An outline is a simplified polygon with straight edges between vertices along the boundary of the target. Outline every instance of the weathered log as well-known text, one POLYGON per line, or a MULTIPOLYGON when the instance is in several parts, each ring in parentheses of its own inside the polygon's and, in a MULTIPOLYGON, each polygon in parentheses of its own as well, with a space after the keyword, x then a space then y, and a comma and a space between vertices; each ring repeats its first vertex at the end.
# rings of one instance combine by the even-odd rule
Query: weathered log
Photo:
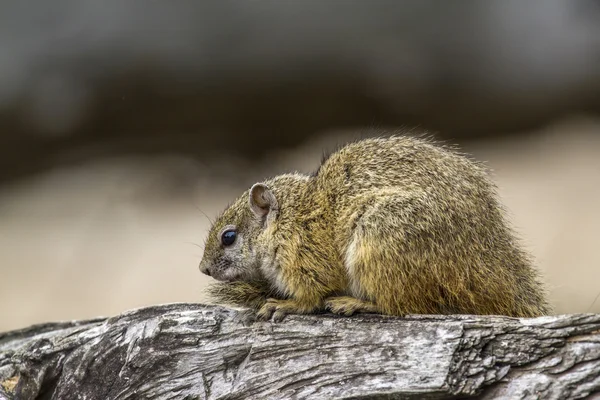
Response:
POLYGON ((531 319, 472 316, 410 316, 399 318, 365 314, 346 319, 327 314, 312 316, 289 316, 281 323, 249 321, 240 310, 196 304, 172 304, 134 310, 112 318, 42 325, 0 334, 0 399, 191 399, 388 398, 448 398, 571 399, 600 396, 600 315, 588 314, 553 316, 531 319))

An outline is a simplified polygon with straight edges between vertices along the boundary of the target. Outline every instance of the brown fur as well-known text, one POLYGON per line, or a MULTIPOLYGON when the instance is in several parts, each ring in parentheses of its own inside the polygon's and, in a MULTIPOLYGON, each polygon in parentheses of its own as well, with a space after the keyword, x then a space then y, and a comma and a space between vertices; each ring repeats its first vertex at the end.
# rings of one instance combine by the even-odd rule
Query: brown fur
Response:
POLYGON ((266 281, 254 281, 250 282, 238 281, 232 282, 219 282, 211 284, 206 290, 210 298, 216 299, 220 302, 236 306, 247 307, 258 311, 265 303, 268 298, 277 296, 277 294, 266 281))
POLYGON ((397 136, 388 138, 368 139, 349 144, 329 156, 314 175, 287 174, 268 180, 246 192, 217 219, 208 236, 201 268, 222 281, 264 282, 246 286, 247 291, 223 282, 213 295, 218 300, 257 307, 259 317, 281 319, 286 313, 312 313, 326 309, 344 315, 360 312, 377 312, 392 315, 440 313, 495 314, 522 317, 540 316, 549 312, 544 290, 529 257, 522 249, 507 222, 493 185, 482 166, 455 152, 426 140, 397 136), (220 231, 229 224, 237 229, 239 239, 231 249, 220 244, 220 231))

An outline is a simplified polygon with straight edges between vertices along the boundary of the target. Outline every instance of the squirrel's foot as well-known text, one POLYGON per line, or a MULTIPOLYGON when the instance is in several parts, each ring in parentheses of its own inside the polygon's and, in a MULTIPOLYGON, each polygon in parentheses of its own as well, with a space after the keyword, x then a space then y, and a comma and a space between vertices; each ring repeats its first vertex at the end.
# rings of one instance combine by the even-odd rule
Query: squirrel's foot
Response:
POLYGON ((362 312, 365 313, 376 313, 378 312, 376 304, 351 297, 345 296, 341 296, 337 297, 330 297, 325 300, 325 308, 335 314, 350 316, 356 313, 362 312))
POLYGON ((268 320, 272 318, 274 322, 281 322, 287 314, 307 314, 313 311, 315 307, 309 307, 300 303, 295 300, 282 300, 269 298, 256 314, 258 320, 268 320))

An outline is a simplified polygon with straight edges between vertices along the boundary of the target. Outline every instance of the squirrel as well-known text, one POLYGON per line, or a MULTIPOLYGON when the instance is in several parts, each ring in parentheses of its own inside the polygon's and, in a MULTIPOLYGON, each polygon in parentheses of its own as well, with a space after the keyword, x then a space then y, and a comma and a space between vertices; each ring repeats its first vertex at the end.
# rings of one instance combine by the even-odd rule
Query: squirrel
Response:
POLYGON ((452 148, 427 139, 401 135, 358 140, 346 145, 324 158, 316 172, 310 175, 287 173, 255 184, 223 211, 210 228, 199 270, 220 282, 208 291, 216 301, 254 308, 258 319, 280 321, 288 314, 307 314, 327 311, 346 316, 362 312, 401 316, 408 314, 469 314, 532 317, 545 315, 550 311, 544 287, 528 253, 520 246, 485 166, 452 148))

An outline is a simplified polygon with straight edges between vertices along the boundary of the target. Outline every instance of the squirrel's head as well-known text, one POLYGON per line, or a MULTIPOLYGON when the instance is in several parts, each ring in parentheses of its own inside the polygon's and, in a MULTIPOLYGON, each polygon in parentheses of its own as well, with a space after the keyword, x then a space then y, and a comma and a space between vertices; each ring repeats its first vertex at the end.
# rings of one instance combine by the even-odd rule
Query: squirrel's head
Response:
POLYGON ((257 183, 248 191, 225 210, 216 220, 211 227, 206 242, 203 256, 199 266, 202 273, 221 281, 249 281, 260 278, 259 257, 256 250, 256 240, 265 227, 272 223, 275 219, 279 210, 277 201, 272 191, 264 183, 257 183))

